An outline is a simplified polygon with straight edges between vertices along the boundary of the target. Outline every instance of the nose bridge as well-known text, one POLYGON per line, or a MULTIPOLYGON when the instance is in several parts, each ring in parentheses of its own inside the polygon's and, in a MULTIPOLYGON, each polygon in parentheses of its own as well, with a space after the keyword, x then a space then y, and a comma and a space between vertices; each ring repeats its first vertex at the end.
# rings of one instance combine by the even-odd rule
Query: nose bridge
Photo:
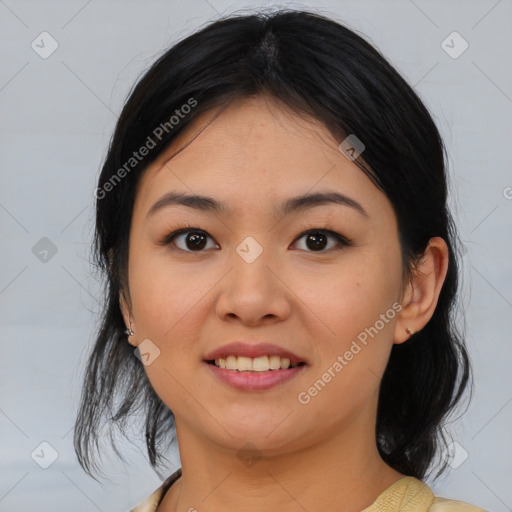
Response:
POLYGON ((270 237, 266 236, 264 232, 256 233, 245 236, 241 242, 236 247, 231 259, 234 267, 233 271, 239 283, 244 282, 256 285, 256 289, 262 289, 268 279, 274 277, 269 268, 272 264, 276 265, 275 252, 270 245, 270 237))
POLYGON ((265 317, 281 317, 286 316, 289 306, 286 296, 285 289, 275 275, 278 267, 273 249, 265 246, 269 239, 263 235, 247 235, 236 247, 228 262, 231 270, 226 277, 217 306, 219 315, 223 317, 230 317, 234 315, 245 322, 253 324, 265 317))

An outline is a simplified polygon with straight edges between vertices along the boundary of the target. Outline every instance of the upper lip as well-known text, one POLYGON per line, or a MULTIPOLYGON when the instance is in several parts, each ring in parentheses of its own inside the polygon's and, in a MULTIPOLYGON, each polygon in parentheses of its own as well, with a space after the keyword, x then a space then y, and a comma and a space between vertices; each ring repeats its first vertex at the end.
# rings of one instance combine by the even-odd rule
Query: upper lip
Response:
POLYGON ((307 363, 304 358, 297 355, 291 351, 270 343, 248 343, 240 341, 236 341, 225 345, 214 350, 205 356, 205 360, 208 361, 214 360, 220 358, 226 358, 231 355, 236 356, 243 356, 253 358, 264 356, 271 356, 276 355, 281 357, 290 359, 291 364, 297 364, 302 362, 307 363))

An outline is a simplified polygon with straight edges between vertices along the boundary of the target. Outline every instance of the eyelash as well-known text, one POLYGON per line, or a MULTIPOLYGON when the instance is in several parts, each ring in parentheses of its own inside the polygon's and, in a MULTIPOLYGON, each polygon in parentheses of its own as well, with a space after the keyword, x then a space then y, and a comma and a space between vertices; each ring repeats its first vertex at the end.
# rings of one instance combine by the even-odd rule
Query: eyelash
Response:
MULTIPOLYGON (((313 251, 305 251, 311 253, 325 253, 345 247, 349 247, 354 245, 351 239, 335 231, 328 225, 325 225, 321 228, 308 228, 304 226, 301 228, 307 230, 302 232, 293 240, 293 244, 308 234, 322 233, 330 236, 337 240, 342 247, 327 249, 329 250, 313 251)), ((177 236, 192 232, 202 233, 213 239, 207 232, 197 227, 187 224, 187 227, 178 228, 172 231, 156 244, 160 246, 166 246, 171 244, 177 236)), ((196 251, 186 250, 176 247, 176 250, 179 250, 183 252, 194 253, 200 253, 205 252, 204 250, 196 251)))

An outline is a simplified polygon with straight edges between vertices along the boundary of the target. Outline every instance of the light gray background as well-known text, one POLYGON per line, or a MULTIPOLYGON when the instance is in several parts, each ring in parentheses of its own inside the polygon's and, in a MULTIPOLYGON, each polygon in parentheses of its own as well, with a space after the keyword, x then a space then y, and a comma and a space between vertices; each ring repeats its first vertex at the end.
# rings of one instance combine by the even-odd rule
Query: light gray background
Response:
MULTIPOLYGON (((215 18, 238 9, 273 5, 266 3, 208 0, 168 1, 0 0, 0 107, 1 152, 0 217, 2 244, 0 274, 1 334, 0 383, 0 442, 1 446, 0 511, 127 511, 161 483, 137 447, 125 445, 130 462, 126 467, 114 460, 106 469, 118 485, 100 485, 85 475, 77 464, 72 445, 72 429, 83 369, 98 318, 100 289, 89 264, 95 183, 116 118, 132 84, 162 50, 215 18), (58 459, 47 469, 40 468, 30 455, 44 440, 58 452, 58 459), (45 60, 30 46, 43 30, 49 32, 60 46, 45 60), (55 244, 58 252, 43 263, 32 250, 43 236, 55 244)), ((512 85, 510 62, 512 43, 512 4, 510 0, 453 1, 399 0, 352 0, 280 5, 320 8, 367 36, 409 80, 434 114, 449 149, 453 208, 466 248, 464 259, 464 300, 468 324, 467 341, 474 365, 476 392, 467 414, 452 428, 459 460, 469 457, 433 485, 435 493, 468 501, 494 512, 512 511, 511 401, 512 317, 511 225, 512 211, 511 139, 512 85), (447 54, 440 43, 455 30, 468 42, 469 48, 456 59, 447 54)), ((459 40, 447 40, 452 52, 461 48, 459 40)), ((40 460, 50 457, 48 449, 39 450, 40 460)), ((174 452, 170 472, 180 465, 174 452)))

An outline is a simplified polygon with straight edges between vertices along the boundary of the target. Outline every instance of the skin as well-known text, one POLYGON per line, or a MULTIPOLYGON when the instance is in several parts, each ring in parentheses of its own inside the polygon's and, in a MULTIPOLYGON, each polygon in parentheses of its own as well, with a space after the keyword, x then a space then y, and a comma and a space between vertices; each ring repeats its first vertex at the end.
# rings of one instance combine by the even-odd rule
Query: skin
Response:
POLYGON ((212 113, 202 114, 146 171, 138 185, 130 235, 128 289, 119 299, 126 324, 135 332, 128 340, 136 347, 147 338, 159 348, 160 354, 145 370, 157 394, 174 413, 183 476, 168 490, 157 512, 186 511, 215 512, 228 510, 297 512, 321 510, 355 512, 370 506, 381 492, 404 476, 384 463, 377 450, 375 432, 378 390, 393 344, 408 340, 407 328, 418 332, 433 315, 447 268, 448 251, 442 238, 432 238, 411 279, 404 281, 396 218, 389 199, 338 148, 339 142, 318 122, 309 120, 264 96, 232 102, 187 148, 168 160, 213 117, 212 113), (252 344, 264 340, 291 350, 309 362, 309 366, 292 380, 265 391, 239 391, 218 380, 202 360, 209 351, 240 338, 252 344), (308 390, 366 328, 373 325, 395 303, 403 307, 306 406, 298 401, 298 393, 308 390), (283 216, 274 217, 273 206, 290 197, 327 190, 344 193, 363 205, 367 218, 350 206, 330 204, 283 216), (169 206, 146 218, 150 207, 169 191, 209 195, 226 204, 228 214, 199 211, 182 205, 169 206), (344 246, 328 235, 326 247, 316 252, 306 236, 299 237, 306 229, 327 227, 353 240, 353 246, 344 246), (184 233, 166 247, 157 243, 172 231, 189 225, 209 233, 207 246, 196 252, 184 233), (248 264, 235 250, 247 236, 252 236, 264 250, 254 262, 248 264), (260 458, 249 466, 236 455, 250 441, 260 458))

